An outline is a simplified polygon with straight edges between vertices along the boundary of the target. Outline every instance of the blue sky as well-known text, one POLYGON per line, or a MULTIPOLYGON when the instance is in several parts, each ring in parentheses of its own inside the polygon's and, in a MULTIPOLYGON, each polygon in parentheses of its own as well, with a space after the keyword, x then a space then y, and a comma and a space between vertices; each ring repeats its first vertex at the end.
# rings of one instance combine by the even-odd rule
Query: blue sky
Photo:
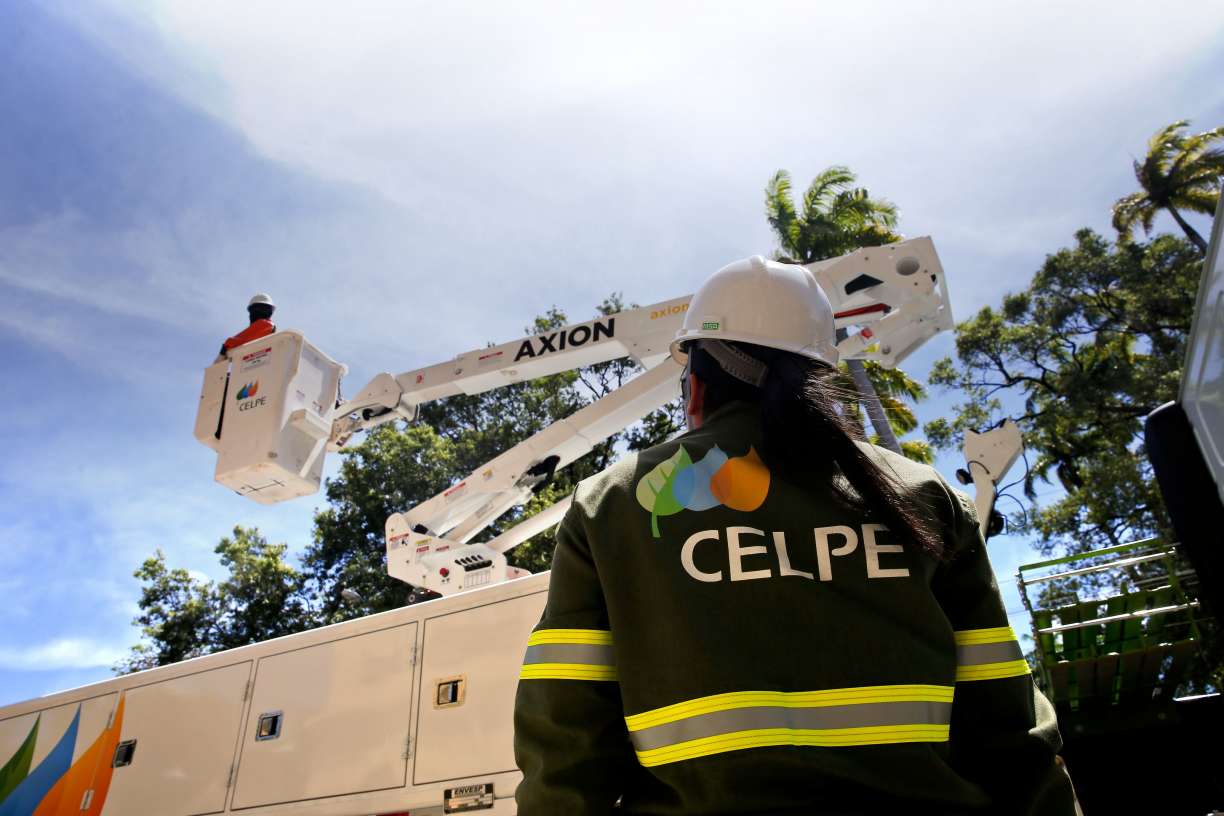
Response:
MULTIPOLYGON (((800 184, 829 163, 849 164, 872 191, 899 204, 903 233, 935 237, 960 318, 1016 289, 1082 225, 1108 228, 1108 206, 1133 188, 1129 163, 1152 131, 1179 117, 1205 128, 1224 123, 1224 12, 1196 3, 1024 3, 686 4, 294 3, 16 0, 0 4, 0 111, 0 335, 7 395, 0 419, 0 704, 100 679, 135 640, 136 566, 158 546, 178 565, 216 575, 212 546, 237 523, 255 525, 297 551, 308 541, 317 498, 265 509, 212 483, 213 454, 190 437, 201 372, 221 339, 243 325, 245 300, 258 289, 275 295, 280 325, 299 329, 350 369, 350 393, 380 370, 403 371, 517 335, 530 318, 555 304, 579 319, 613 289, 644 303, 684 294, 726 261, 773 249, 762 211, 762 187, 775 169, 788 168, 800 184)), ((1022 542, 1002 538, 990 548, 1003 579, 1030 555, 1022 542)), ((943 335, 907 363, 920 376, 953 346, 943 335)), ((937 395, 919 408, 924 420, 946 412, 951 398, 937 395)))

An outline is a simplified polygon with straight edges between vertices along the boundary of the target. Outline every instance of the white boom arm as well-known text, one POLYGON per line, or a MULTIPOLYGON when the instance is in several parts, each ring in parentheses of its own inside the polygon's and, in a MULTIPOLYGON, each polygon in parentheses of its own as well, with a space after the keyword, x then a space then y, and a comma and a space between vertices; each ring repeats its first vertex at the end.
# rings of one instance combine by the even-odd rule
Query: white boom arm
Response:
MULTIPOLYGON (((412 419, 422 403, 460 394, 479 394, 486 390, 627 356, 650 369, 668 356, 669 344, 682 323, 691 296, 685 296, 564 327, 553 332, 467 352, 450 361, 395 375, 380 373, 352 399, 338 408, 331 436, 331 449, 340 447, 356 432, 399 418, 412 419)), ((930 237, 923 237, 866 249, 807 265, 831 301, 838 328, 857 326, 861 329, 837 345, 842 359, 872 359, 891 369, 928 338, 953 326, 944 272, 930 237)))
MULTIPOLYGON (((276 442, 301 435, 289 394, 320 392, 308 406, 318 414, 319 433, 307 440, 334 452, 356 433, 399 418, 413 420, 423 403, 461 394, 475 395, 498 387, 628 356, 647 370, 627 384, 499 455, 452 487, 403 514, 394 514, 387 524, 388 571, 395 577, 446 594, 507 577, 504 552, 559 519, 559 508, 527 521, 484 545, 467 544, 503 513, 527 500, 536 486, 610 436, 676 397, 680 371, 668 352, 690 302, 685 296, 571 325, 550 332, 468 352, 450 361, 398 374, 380 373, 352 399, 332 410, 336 382, 312 371, 332 372, 339 364, 305 366, 318 353, 282 354, 252 344, 228 370, 237 393, 226 397, 226 372, 219 370, 207 381, 197 421, 197 437, 218 450, 220 464, 230 448, 245 452, 240 469, 218 467, 217 479, 262 502, 271 503, 318 490, 323 456, 312 457, 309 478, 293 478, 299 468, 297 449, 276 442), (231 431, 231 424, 260 413, 268 420, 246 436, 231 431), (237 399, 220 431, 224 401, 237 399)), ((924 237, 854 252, 807 266, 832 302, 837 328, 858 327, 837 345, 842 359, 867 359, 892 368, 928 338, 953 325, 943 270, 931 239, 924 237)))
POLYGON ((1012 419, 1006 419, 1000 427, 981 433, 970 430, 965 431, 963 446, 967 470, 958 472, 958 479, 967 485, 971 481, 975 487, 975 503, 981 531, 984 539, 988 537, 998 484, 1022 453, 1023 445, 1019 427, 1012 419))
MULTIPOLYGON (((460 393, 472 394, 507 384, 627 355, 649 369, 634 380, 498 456, 454 486, 405 513, 391 515, 386 526, 388 573, 413 585, 446 594, 500 580, 508 573, 503 552, 559 521, 565 509, 555 506, 484 544, 467 543, 512 507, 524 503, 538 484, 606 439, 677 396, 680 370, 668 357, 668 348, 683 319, 690 298, 683 297, 560 329, 552 333, 470 352, 449 363, 394 376, 384 374, 340 410, 354 415, 337 424, 336 441, 341 443, 352 431, 400 416, 412 416, 421 402, 460 393)), ((892 368, 930 336, 953 325, 942 268, 930 238, 922 238, 860 251, 809 266, 831 300, 839 327, 857 325, 861 329, 838 345, 843 358, 872 359, 892 368)))

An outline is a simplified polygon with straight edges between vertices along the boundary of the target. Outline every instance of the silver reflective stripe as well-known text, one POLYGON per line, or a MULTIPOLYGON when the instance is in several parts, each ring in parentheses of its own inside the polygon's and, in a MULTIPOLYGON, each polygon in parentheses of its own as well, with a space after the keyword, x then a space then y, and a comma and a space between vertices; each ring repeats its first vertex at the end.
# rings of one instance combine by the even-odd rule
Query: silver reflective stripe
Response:
POLYGON ((630 732, 636 751, 647 751, 683 742, 736 732, 778 728, 818 730, 919 724, 930 725, 946 725, 950 723, 951 703, 938 702, 908 701, 813 707, 750 707, 716 711, 630 732))
POLYGON ((998 663, 1023 659, 1023 652, 1019 643, 1014 640, 1003 642, 957 646, 957 662, 959 666, 968 666, 994 663, 998 663))
POLYGON ((612 645, 566 644, 541 644, 528 647, 523 663, 527 665, 556 663, 565 664, 587 664, 605 666, 614 665, 612 645))

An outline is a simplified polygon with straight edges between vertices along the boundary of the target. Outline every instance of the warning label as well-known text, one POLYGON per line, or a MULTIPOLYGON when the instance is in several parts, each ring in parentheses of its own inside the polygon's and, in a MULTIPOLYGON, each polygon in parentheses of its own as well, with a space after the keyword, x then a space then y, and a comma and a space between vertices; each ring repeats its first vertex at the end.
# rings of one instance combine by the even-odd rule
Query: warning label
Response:
POLYGON ((444 797, 444 812, 448 814, 486 809, 493 809, 495 801, 494 786, 491 782, 482 784, 465 786, 445 790, 444 797))
POLYGON ((244 372, 261 366, 270 361, 271 346, 260 350, 246 354, 242 357, 240 370, 244 372))

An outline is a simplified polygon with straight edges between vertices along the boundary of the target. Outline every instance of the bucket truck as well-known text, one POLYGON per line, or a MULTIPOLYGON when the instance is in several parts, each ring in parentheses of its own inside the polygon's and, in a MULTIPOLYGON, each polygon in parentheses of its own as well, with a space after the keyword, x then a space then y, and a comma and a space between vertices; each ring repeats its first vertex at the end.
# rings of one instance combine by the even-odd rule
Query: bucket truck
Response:
MULTIPOLYGON (((512 706, 524 645, 544 606, 548 575, 524 575, 506 564, 506 551, 559 520, 565 501, 487 541, 474 541, 495 519, 530 496, 533 489, 606 438, 678 396, 680 369, 667 354, 690 300, 683 296, 463 354, 447 361, 395 375, 380 373, 347 402, 336 404, 343 367, 292 330, 249 343, 206 371, 194 435, 217 452, 216 481, 265 505, 312 493, 320 486, 324 457, 364 430, 398 419, 412 421, 426 401, 486 390, 615 358, 630 357, 645 369, 637 378, 504 452, 439 494, 386 521, 387 570, 400 580, 442 596, 436 600, 145 671, 0 709, 0 807, 18 816, 53 810, 107 816, 190 816, 219 813, 309 816, 397 816, 473 812, 512 815, 518 775, 512 756, 512 706)), ((833 305, 838 327, 849 331, 838 347, 843 357, 895 366, 926 340, 953 325, 944 273, 930 238, 917 238, 808 265, 833 305)), ((987 509, 1018 439, 987 435, 967 465, 987 509)))

